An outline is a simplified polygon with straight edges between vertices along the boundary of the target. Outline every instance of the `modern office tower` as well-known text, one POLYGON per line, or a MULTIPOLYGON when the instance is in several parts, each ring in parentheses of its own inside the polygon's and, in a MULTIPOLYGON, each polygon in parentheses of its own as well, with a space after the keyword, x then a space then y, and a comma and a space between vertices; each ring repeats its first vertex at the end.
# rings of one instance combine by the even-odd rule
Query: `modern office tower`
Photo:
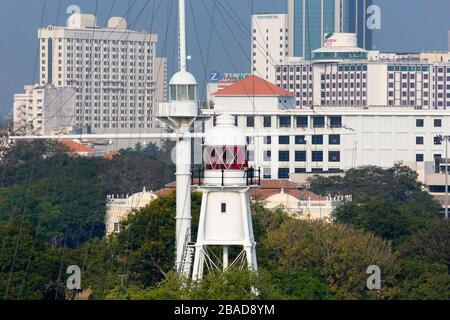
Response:
POLYGON ((286 14, 259 14, 252 16, 252 70, 254 74, 267 80, 273 82, 275 81, 275 67, 276 65, 285 63, 288 55, 288 39, 287 16, 286 14))
POLYGON ((373 0, 342 0, 342 10, 341 8, 343 28, 341 32, 353 33, 357 34, 358 43, 358 47, 370 50, 373 48, 373 36, 372 38, 373 31, 367 27, 367 9, 373 4, 373 0))
POLYGON ((132 31, 128 29, 126 20, 122 18, 111 18, 105 28, 99 27, 95 16, 86 14, 74 14, 69 18, 68 26, 49 26, 38 31, 38 36, 40 43, 40 81, 42 85, 51 84, 57 87, 73 87, 76 91, 75 119, 76 131, 99 133, 141 132, 154 127, 154 116, 155 94, 157 81, 155 68, 157 36, 149 33, 132 31))
POLYGON ((311 57, 311 52, 315 49, 320 48, 323 44, 324 34, 341 31, 343 27, 341 9, 342 7, 341 0, 289 0, 288 3, 289 55, 297 57, 302 57, 308 61, 311 57))
POLYGON ((367 28, 366 20, 367 14, 367 7, 372 4, 372 0, 288 0, 288 7, 289 50, 289 55, 295 57, 301 57, 306 60, 310 60, 312 51, 323 46, 325 37, 328 33, 356 33, 358 37, 358 47, 366 49, 372 49, 372 31, 367 28))
POLYGON ((25 93, 15 94, 14 99, 13 113, 14 121, 14 131, 18 134, 43 135, 47 135, 71 132, 74 126, 75 96, 75 90, 71 88, 57 88, 52 85, 41 86, 37 85, 25 86, 25 93))

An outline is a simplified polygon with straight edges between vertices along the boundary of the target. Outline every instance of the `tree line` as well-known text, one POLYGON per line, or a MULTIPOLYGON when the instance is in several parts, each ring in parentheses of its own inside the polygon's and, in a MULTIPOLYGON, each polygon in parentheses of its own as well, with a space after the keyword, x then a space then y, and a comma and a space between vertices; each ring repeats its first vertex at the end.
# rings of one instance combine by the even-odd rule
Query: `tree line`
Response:
MULTIPOLYGON (((449 257, 450 224, 442 219, 439 206, 423 188, 413 171, 400 165, 387 170, 375 167, 366 167, 348 171, 344 177, 334 178, 313 177, 309 182, 311 191, 323 195, 353 195, 353 201, 340 206, 333 214, 333 223, 295 220, 281 208, 272 211, 265 209, 263 201, 252 203, 252 210, 259 268, 257 275, 244 270, 230 270, 225 273, 211 273, 201 282, 195 283, 174 274, 175 236, 175 193, 160 198, 130 216, 123 224, 120 233, 104 238, 105 201, 108 194, 140 192, 144 186, 155 191, 174 179, 174 169, 168 160, 171 148, 166 145, 160 149, 153 145, 124 150, 115 159, 73 157, 58 143, 44 141, 18 144, 7 150, 0 161, 0 299, 68 299, 74 294, 66 288, 66 266, 78 265, 82 272, 82 288, 91 290, 91 299, 316 299, 327 300, 350 299, 450 299, 449 257), (369 290, 366 285, 369 265, 379 265, 382 275, 381 290, 369 290), (259 295, 255 296, 253 288, 258 288, 259 295)), ((193 232, 195 236, 201 204, 201 194, 194 192, 192 196, 193 232)))

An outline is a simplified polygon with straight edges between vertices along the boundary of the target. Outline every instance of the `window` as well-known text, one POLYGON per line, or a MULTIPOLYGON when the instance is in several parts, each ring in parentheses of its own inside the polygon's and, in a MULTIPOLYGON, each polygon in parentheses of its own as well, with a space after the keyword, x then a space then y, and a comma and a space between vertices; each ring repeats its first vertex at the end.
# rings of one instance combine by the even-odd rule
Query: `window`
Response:
POLYGON ((263 171, 263 178, 266 179, 271 179, 271 168, 264 168, 263 171))
POLYGON ((340 135, 330 135, 329 138, 329 144, 332 145, 340 145, 340 135))
POLYGON ((279 144, 282 145, 288 145, 290 142, 290 137, 288 136, 280 136, 279 139, 279 144))
POLYGON ((323 143, 323 135, 313 135, 312 138, 312 144, 315 145, 322 145, 323 143))
POLYGON ((120 231, 120 227, 119 223, 114 223, 114 232, 119 232, 120 231))
POLYGON ((330 151, 329 154, 329 162, 340 162, 340 152, 338 151, 330 151))
POLYGON ((323 162, 323 152, 321 151, 313 151, 312 154, 312 161, 315 162, 323 162))
POLYGON ((313 124, 314 128, 324 128, 325 126, 325 117, 321 116, 317 116, 313 117, 313 124))
POLYGON ((295 154, 295 161, 298 162, 306 162, 306 151, 296 151, 295 154))
POLYGON ((295 173, 299 174, 300 173, 306 173, 306 168, 295 168, 295 173))
POLYGON ((272 142, 271 136, 267 136, 269 137, 264 137, 264 144, 269 145, 271 145, 271 140, 272 142))
POLYGON ((424 120, 422 119, 416 119, 416 127, 424 127, 424 120))
POLYGON ((424 137, 416 137, 416 145, 423 145, 424 143, 424 137))
POLYGON ((287 168, 280 168, 278 171, 278 179, 289 179, 289 169, 287 168))
POLYGON ((269 150, 265 150, 267 151, 264 151, 263 157, 264 161, 271 161, 271 151, 269 150))
POLYGON ((254 161, 254 151, 252 150, 248 150, 247 153, 247 160, 250 161, 254 161))
POLYGON ((227 204, 225 203, 221 203, 221 213, 226 213, 227 211, 227 204))
POLYGON ((341 128, 342 126, 342 117, 340 116, 331 116, 330 119, 330 124, 331 128, 341 128))
POLYGON ((442 145, 442 139, 439 137, 434 137, 434 145, 442 145))
POLYGON ((269 116, 264 116, 264 128, 270 128, 272 125, 271 121, 271 117, 269 116))
POLYGON ((308 117, 306 116, 300 116, 296 117, 296 126, 299 128, 304 128, 308 127, 308 117))
POLYGON ((246 118, 247 122, 246 120, 247 124, 247 127, 253 128, 254 126, 254 118, 253 116, 249 116, 246 118))
POLYGON ((440 127, 438 128, 442 127, 442 120, 440 119, 434 119, 434 127, 440 127))
POLYGON ((291 117, 289 116, 280 116, 279 119, 279 127, 282 128, 290 128, 291 126, 291 117))
POLYGON ((289 162, 290 160, 290 156, 289 151, 279 151, 279 161, 282 162, 289 162))
POLYGON ((306 139, 304 135, 299 135, 301 136, 295 136, 295 144, 298 145, 306 145, 306 139))
POLYGON ((416 162, 424 162, 424 155, 422 154, 416 154, 416 162))

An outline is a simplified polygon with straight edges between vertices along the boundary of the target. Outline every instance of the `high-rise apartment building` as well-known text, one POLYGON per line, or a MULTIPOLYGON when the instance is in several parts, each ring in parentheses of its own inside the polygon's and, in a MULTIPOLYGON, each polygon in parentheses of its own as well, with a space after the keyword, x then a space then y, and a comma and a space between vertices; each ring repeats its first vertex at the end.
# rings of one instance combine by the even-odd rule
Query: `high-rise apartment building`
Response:
MULTIPOLYGON (((156 86, 157 82, 155 67, 157 63, 156 52, 157 36, 146 32, 137 32, 128 29, 126 20, 122 18, 111 18, 105 28, 98 27, 95 15, 75 14, 69 18, 68 26, 49 26, 38 31, 40 51, 40 81, 42 85, 51 84, 57 87, 71 87, 76 90, 75 99, 75 126, 85 132, 102 133, 143 131, 154 127, 154 111, 156 86)), ((164 65, 161 69, 166 72, 164 65)))
POLYGON ((14 130, 17 134, 44 135, 67 133, 72 131, 75 123, 74 115, 75 107, 75 90, 72 88, 57 88, 52 85, 40 86, 29 85, 24 87, 26 92, 14 95, 13 117, 14 121, 14 130))
POLYGON ((311 60, 312 51, 323 46, 325 34, 337 32, 357 33, 358 38, 358 43, 361 48, 368 49, 372 49, 372 30, 368 29, 366 23, 367 7, 371 4, 371 0, 288 0, 288 7, 289 50, 289 56, 302 57, 307 60, 311 60))
POLYGON ((275 66, 286 62, 287 57, 289 53, 288 48, 288 39, 287 14, 259 14, 252 16, 252 70, 254 74, 269 81, 274 82, 275 80, 275 66))

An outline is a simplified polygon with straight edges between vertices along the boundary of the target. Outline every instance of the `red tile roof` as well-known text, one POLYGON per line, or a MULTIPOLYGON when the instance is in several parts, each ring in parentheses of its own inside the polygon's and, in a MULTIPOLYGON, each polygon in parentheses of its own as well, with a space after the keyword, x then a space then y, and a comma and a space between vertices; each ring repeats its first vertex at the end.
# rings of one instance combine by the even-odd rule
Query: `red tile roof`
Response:
POLYGON ((263 96, 290 97, 295 95, 283 89, 282 89, 271 83, 259 77, 255 76, 249 76, 243 80, 236 83, 232 85, 222 89, 213 94, 216 96, 263 96))
POLYGON ((91 148, 86 144, 83 144, 73 140, 61 140, 59 142, 69 148, 70 151, 76 153, 95 153, 96 151, 95 149, 91 148))
POLYGON ((291 195, 295 197, 300 200, 304 200, 321 201, 326 199, 309 191, 304 191, 300 189, 299 185, 291 181, 287 180, 262 180, 260 188, 254 189, 249 193, 252 198, 258 198, 264 200, 274 195, 281 193, 282 190, 287 194, 291 195))
MULTIPOLYGON (((312 192, 299 189, 299 185, 291 181, 287 180, 261 180, 261 186, 257 188, 250 191, 250 198, 255 199, 265 200, 274 195, 281 193, 282 190, 287 194, 291 195, 300 200, 322 201, 326 199, 312 192)), ((176 182, 171 182, 165 186, 165 188, 155 192, 156 195, 161 196, 166 196, 171 194, 176 188, 176 182)))
POLYGON ((120 155, 120 153, 118 152, 112 152, 105 154, 104 157, 105 158, 109 160, 111 160, 115 157, 120 155))
POLYGON ((164 188, 155 192, 155 194, 159 197, 169 196, 175 189, 176 191, 176 182, 172 182, 168 184, 164 188))

